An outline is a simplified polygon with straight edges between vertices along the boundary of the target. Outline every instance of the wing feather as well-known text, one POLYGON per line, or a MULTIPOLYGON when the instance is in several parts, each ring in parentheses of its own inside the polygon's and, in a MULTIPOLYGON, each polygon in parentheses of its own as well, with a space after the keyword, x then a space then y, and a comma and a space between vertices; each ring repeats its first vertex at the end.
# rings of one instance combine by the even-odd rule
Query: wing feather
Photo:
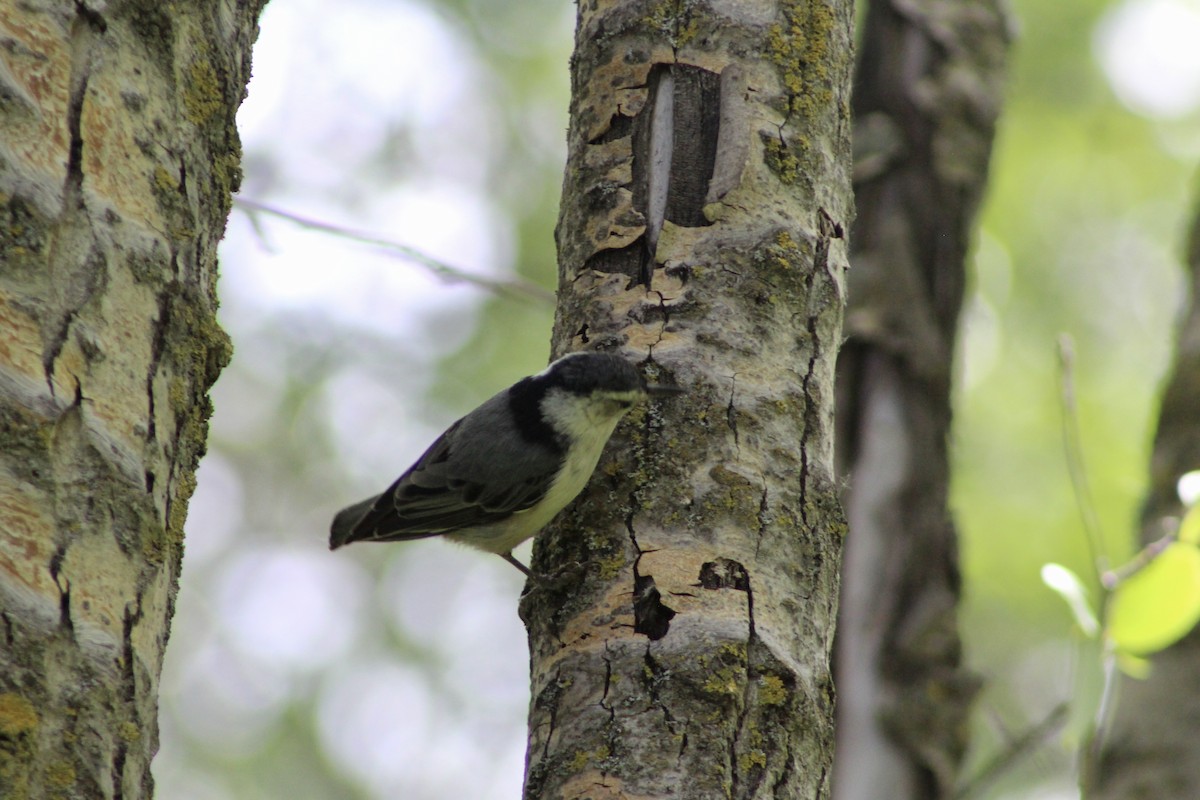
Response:
POLYGON ((479 481, 460 477, 472 471, 455 462, 452 444, 462 419, 439 437, 410 469, 366 508, 364 503, 342 512, 361 514, 339 538, 338 545, 356 541, 393 541, 423 538, 494 523, 534 506, 548 493, 558 469, 531 469, 518 464, 506 471, 486 470, 479 481))

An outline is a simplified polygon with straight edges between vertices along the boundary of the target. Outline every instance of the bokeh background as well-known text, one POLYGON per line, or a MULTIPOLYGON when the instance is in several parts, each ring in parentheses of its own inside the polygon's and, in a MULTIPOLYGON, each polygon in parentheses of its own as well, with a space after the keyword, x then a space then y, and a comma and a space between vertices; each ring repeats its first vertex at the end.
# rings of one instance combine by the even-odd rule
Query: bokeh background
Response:
MULTIPOLYGON (((222 254, 222 319, 237 351, 214 390, 215 415, 190 514, 181 588, 162 683, 162 747, 154 766, 159 796, 171 800, 382 798, 413 800, 510 800, 521 795, 528 695, 526 638, 515 609, 523 578, 502 560, 435 541, 326 551, 327 523, 337 508, 383 489, 445 426, 492 393, 546 364, 553 305, 444 279, 389 249, 243 208, 233 210, 222 254)), ((1077 635, 1065 605, 1039 582, 1039 568, 1050 560, 1087 572, 1085 542, 1063 455, 1054 340, 1061 331, 1074 335, 1083 446, 1110 556, 1119 561, 1131 548, 1157 399, 1182 295, 1181 255, 1200 134, 1200 0, 1014 0, 1017 38, 959 348, 953 503, 962 528, 966 594, 962 621, 971 664, 988 682, 977 709, 972 765, 981 765, 1061 700, 1074 700, 1067 728, 993 787, 987 797, 1073 798, 1071 757, 1096 702, 1096 652, 1077 635)), ((483 278, 554 285, 553 229, 564 158, 573 5, 562 0, 277 0, 265 10, 249 93, 239 117, 246 152, 242 196, 340 227, 374 233, 483 278)))

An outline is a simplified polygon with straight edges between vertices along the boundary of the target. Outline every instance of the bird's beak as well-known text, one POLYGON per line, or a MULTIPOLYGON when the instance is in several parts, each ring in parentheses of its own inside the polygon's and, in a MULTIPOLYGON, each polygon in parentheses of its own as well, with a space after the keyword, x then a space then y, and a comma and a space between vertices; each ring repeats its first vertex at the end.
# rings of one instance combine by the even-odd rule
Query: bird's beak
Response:
POLYGON ((646 385, 646 393, 652 397, 662 397, 686 393, 686 389, 678 386, 651 384, 646 385))

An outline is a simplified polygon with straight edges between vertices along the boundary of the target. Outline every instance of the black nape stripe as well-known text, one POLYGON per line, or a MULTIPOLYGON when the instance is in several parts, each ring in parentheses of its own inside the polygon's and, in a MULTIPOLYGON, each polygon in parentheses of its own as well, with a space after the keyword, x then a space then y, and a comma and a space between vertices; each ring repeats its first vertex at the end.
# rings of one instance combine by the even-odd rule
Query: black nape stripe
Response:
POLYGON ((524 378, 509 389, 509 405, 517 430, 526 441, 542 445, 558 453, 562 453, 564 448, 554 429, 543 417, 541 403, 547 392, 552 386, 550 381, 535 376, 524 378))

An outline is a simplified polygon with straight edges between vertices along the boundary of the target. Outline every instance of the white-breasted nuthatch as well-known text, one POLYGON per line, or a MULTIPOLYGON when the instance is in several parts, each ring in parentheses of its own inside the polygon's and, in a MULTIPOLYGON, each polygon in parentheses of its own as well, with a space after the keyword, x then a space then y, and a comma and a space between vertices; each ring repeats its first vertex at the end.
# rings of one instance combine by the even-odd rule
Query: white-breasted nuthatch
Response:
POLYGON ((647 384, 634 365, 614 354, 583 352, 570 354, 551 363, 543 372, 527 377, 493 397, 449 427, 408 470, 383 493, 341 510, 333 520, 330 536, 331 550, 356 541, 399 541, 443 535, 448 539, 499 555, 529 576, 531 572, 511 555, 511 549, 535 535, 583 490, 617 424, 634 404, 649 397, 682 392, 676 387, 647 384))

